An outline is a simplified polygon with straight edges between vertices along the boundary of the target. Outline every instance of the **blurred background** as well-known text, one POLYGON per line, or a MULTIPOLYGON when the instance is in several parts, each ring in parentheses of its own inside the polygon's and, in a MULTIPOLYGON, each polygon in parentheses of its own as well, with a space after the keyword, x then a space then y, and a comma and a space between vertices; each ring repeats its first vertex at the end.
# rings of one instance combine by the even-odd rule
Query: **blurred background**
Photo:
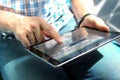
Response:
MULTIPOLYGON (((103 19, 109 27, 110 27, 111 31, 116 31, 120 32, 120 0, 94 0, 95 2, 95 14, 103 19)), ((120 43, 120 39, 115 40, 119 43, 120 43)))

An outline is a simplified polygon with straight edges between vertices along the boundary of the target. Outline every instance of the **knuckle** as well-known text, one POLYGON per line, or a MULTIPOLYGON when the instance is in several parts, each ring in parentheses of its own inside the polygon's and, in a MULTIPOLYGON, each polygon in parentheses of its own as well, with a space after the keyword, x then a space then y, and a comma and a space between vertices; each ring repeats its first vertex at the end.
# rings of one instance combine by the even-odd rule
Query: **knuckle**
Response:
POLYGON ((22 42, 24 46, 30 46, 29 42, 25 41, 23 42, 22 42))
POLYGON ((46 28, 47 33, 48 32, 52 32, 52 29, 48 28, 46 28))
POLYGON ((26 34, 26 32, 22 31, 17 31, 16 34, 20 37, 27 35, 26 34))

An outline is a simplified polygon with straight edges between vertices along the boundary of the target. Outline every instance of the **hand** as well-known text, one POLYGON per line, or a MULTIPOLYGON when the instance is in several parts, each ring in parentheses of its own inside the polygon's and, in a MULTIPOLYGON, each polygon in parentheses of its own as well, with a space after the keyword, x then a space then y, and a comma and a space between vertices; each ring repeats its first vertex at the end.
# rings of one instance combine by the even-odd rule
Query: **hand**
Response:
POLYGON ((13 18, 16 20, 13 20, 11 26, 10 24, 11 28, 11 31, 15 34, 16 38, 22 42, 25 46, 29 46, 31 44, 35 44, 36 42, 40 42, 45 40, 44 38, 45 34, 49 35, 50 37, 54 39, 58 42, 62 42, 60 35, 55 31, 53 27, 41 18, 39 17, 29 17, 25 16, 17 15, 17 18, 13 18))
POLYGON ((98 17, 93 15, 90 15, 86 17, 81 24, 80 27, 87 26, 88 27, 97 29, 103 31, 109 31, 109 28, 102 19, 98 17))

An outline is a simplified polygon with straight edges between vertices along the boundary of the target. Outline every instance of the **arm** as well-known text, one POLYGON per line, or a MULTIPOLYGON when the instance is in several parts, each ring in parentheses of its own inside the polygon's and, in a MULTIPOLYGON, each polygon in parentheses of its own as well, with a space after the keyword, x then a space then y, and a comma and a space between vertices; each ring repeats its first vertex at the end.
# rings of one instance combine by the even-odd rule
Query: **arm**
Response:
POLYGON ((14 15, 13 15, 9 12, 1 10, 0 11, 0 30, 8 31, 9 29, 11 31, 10 25, 9 24, 12 19, 13 19, 14 15))
POLYGON ((49 34, 51 38, 55 39, 57 42, 61 42, 61 40, 60 36, 54 29, 54 28, 41 18, 39 17, 34 17, 24 16, 11 12, 0 10, 0 29, 5 30, 11 30, 9 31, 13 32, 17 39, 21 41, 25 46, 29 46, 31 44, 35 44, 36 42, 40 42, 44 40, 44 33, 47 34, 49 34))
POLYGON ((78 21, 79 21, 81 17, 88 13, 92 13, 91 14, 93 13, 93 8, 94 4, 93 6, 93 0, 71 0, 72 7, 73 13, 74 13, 77 20, 78 21))
POLYGON ((7 29, 7 24, 5 24, 8 20, 4 20, 4 19, 7 19, 7 18, 5 18, 6 16, 9 16, 6 14, 6 11, 9 11, 9 12, 15 12, 14 9, 6 7, 5 6, 0 5, 0 15, 1 17, 0 17, 1 19, 0 19, 0 30, 5 30, 5 31, 9 29, 7 29), (4 22, 2 20, 4 20, 4 22), (4 17, 4 18, 3 17, 4 17), (6 26, 6 27, 5 26, 6 26))
MULTIPOLYGON (((78 22, 80 21, 81 17, 82 17, 86 14, 89 13, 93 14, 94 12, 93 13, 94 4, 93 0, 71 0, 72 8, 74 14, 78 22)), ((85 26, 98 29, 104 31, 109 31, 109 27, 106 25, 102 19, 98 17, 93 15, 90 15, 86 17, 85 18, 81 24, 80 26, 85 26)))

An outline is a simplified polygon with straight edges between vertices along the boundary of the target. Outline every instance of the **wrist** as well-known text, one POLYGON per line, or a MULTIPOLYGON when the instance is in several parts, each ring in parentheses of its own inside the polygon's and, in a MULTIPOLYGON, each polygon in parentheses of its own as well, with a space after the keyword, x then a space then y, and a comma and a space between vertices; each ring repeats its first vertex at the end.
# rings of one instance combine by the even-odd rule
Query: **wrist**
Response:
POLYGON ((78 27, 79 27, 86 17, 91 16, 89 15, 94 15, 90 13, 86 13, 88 14, 83 15, 81 18, 77 23, 78 27))
POLYGON ((13 13, 5 11, 0 10, 0 18, 1 16, 0 21, 0 26, 1 24, 0 28, 3 30, 9 30, 10 29, 10 25, 13 20, 14 18, 15 20, 15 15, 14 17, 13 13))
POLYGON ((16 28, 17 26, 17 22, 21 21, 20 20, 21 15, 14 13, 10 13, 12 12, 8 13, 8 17, 7 15, 8 19, 8 20, 6 25, 8 29, 9 30, 13 32, 15 26, 16 28))

